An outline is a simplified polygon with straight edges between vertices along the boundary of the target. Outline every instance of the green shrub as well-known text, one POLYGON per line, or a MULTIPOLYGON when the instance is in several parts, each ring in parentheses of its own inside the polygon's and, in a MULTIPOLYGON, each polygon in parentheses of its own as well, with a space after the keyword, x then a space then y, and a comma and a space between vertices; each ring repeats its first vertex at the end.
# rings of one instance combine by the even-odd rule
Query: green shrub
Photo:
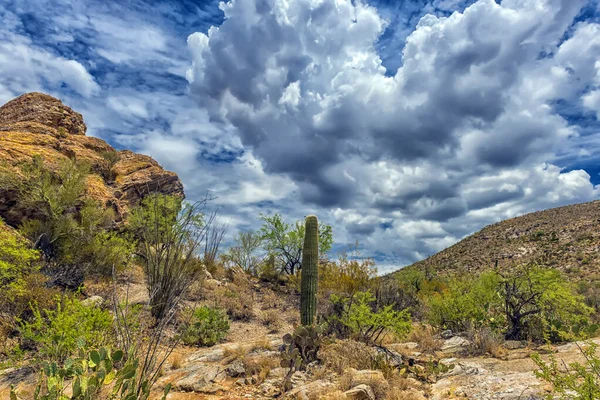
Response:
POLYGON ((63 301, 59 301, 56 310, 39 309, 37 304, 32 305, 33 316, 30 321, 21 321, 20 326, 23 342, 34 346, 37 350, 40 358, 51 361, 62 362, 80 347, 91 348, 100 346, 108 342, 112 329, 112 317, 110 313, 97 307, 83 305, 78 299, 66 297, 63 301))
POLYGON ((196 309, 192 315, 192 321, 184 327, 182 335, 182 341, 188 345, 212 346, 224 338, 228 332, 230 327, 228 318, 225 312, 219 309, 204 306, 196 309))
POLYGON ((5 311, 8 305, 12 305, 17 297, 23 295, 26 288, 26 279, 29 274, 36 272, 39 268, 38 262, 40 257, 36 250, 31 249, 27 241, 19 236, 16 232, 9 230, 0 219, 0 303, 5 311))
POLYGON ((393 333, 398 338, 403 338, 411 331, 411 318, 408 310, 396 311, 391 304, 380 309, 376 309, 375 304, 375 297, 369 292, 358 292, 350 298, 344 298, 334 295, 331 296, 331 302, 333 302, 335 313, 327 318, 330 325, 339 336, 350 336, 366 343, 378 343, 384 333, 393 333))
POLYGON ((499 292, 500 277, 494 273, 485 273, 474 279, 470 277, 456 277, 448 280, 446 289, 423 296, 427 310, 427 320, 433 326, 440 329, 449 329, 455 332, 463 332, 469 329, 488 325, 503 326, 503 316, 500 309, 501 299, 499 292))
POLYGON ((477 277, 466 276, 449 279, 445 289, 423 297, 426 304, 428 322, 433 326, 440 329, 450 329, 455 332, 460 332, 487 327, 497 332, 503 333, 506 339, 557 342, 589 337, 599 328, 591 322, 590 317, 594 310, 585 304, 584 297, 576 293, 575 287, 564 278, 557 270, 528 265, 503 272, 494 271, 484 273, 477 277))
MULTIPOLYGON (((590 341, 586 347, 580 349, 585 361, 583 364, 579 363, 571 363, 567 368, 564 362, 559 363, 555 357, 551 355, 548 363, 544 362, 538 354, 534 354, 532 358, 540 370, 535 372, 537 377, 545 380, 553 385, 554 392, 560 396, 559 399, 582 400, 596 399, 600 398, 600 358, 598 355, 598 345, 590 341)), ((549 400, 556 397, 548 395, 549 400)))

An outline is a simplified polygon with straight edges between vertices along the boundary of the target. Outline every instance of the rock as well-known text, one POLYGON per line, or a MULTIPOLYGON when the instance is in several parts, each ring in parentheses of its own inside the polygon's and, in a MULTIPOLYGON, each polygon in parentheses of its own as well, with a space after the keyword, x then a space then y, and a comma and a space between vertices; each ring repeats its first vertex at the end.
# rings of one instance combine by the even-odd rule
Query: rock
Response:
POLYGON ((42 93, 32 92, 20 96, 8 102, 0 108, 0 126, 20 125, 23 126, 23 123, 37 123, 58 130, 62 128, 71 135, 85 135, 87 128, 84 122, 81 114, 74 111, 59 100, 51 96, 42 93))
POLYGON ((402 355, 395 351, 391 350, 387 348, 377 347, 375 347, 375 349, 386 361, 387 359, 388 364, 393 367, 399 367, 403 365, 403 360, 402 355))
POLYGON ((373 388, 377 387, 380 390, 386 391, 388 389, 389 385, 382 372, 378 370, 357 370, 350 368, 346 369, 344 373, 350 375, 350 386, 353 387, 364 384, 369 386, 373 388))
POLYGON ((268 378, 277 379, 283 379, 286 375, 288 370, 287 368, 277 367, 278 368, 274 368, 269 371, 268 378))
POLYGON ((225 371, 221 366, 199 363, 195 363, 184 370, 185 376, 174 383, 174 387, 178 390, 192 392, 201 392, 205 390, 212 391, 216 388, 213 384, 223 381, 226 377, 225 371))
POLYGON ((454 336, 451 330, 444 330, 446 331, 442 331, 440 337, 441 335, 442 339, 449 339, 453 337, 454 336))
POLYGON ((308 400, 318 398, 326 392, 332 389, 335 385, 331 382, 323 380, 317 380, 293 389, 286 394, 285 398, 287 399, 308 400))
POLYGON ((245 367, 243 361, 239 359, 237 359, 227 366, 226 371, 227 375, 230 377, 237 377, 244 376, 245 374, 245 367))
POLYGON ((266 381, 262 383, 259 387, 259 389, 263 395, 268 396, 271 398, 275 397, 275 395, 277 395, 281 392, 279 386, 278 386, 276 381, 272 380, 266 380, 266 381))
MULTIPOLYGON (((176 174, 165 170, 153 158, 128 151, 117 151, 101 139, 86 136, 86 126, 81 115, 70 108, 57 99, 41 93, 27 93, 0 107, 0 159, 5 163, 1 167, 19 175, 20 171, 16 166, 25 161, 30 161, 33 155, 41 156, 46 166, 51 169, 57 169, 62 161, 74 158, 91 166, 91 173, 87 178, 86 197, 95 200, 103 207, 113 209, 117 222, 123 221, 131 207, 136 206, 147 193, 155 192, 184 197, 183 186, 176 174), (111 162, 107 154, 117 155, 111 162)), ((25 217, 35 216, 38 211, 27 204, 19 204, 16 192, 0 187, 0 215, 8 225, 17 227, 25 217)))
POLYGON ((100 296, 95 295, 85 299, 80 303, 83 305, 89 307, 97 307, 101 306, 104 302, 104 298, 100 296))
POLYGON ((307 374, 301 371, 295 371, 290 378, 291 386, 292 389, 296 387, 301 386, 305 384, 307 380, 307 374))
POLYGON ((441 347, 441 351, 447 353, 456 353, 466 351, 468 346, 470 345, 470 341, 466 339, 459 336, 454 336, 453 338, 447 339, 441 347))
POLYGON ((415 342, 404 342, 406 343, 401 343, 394 345, 397 347, 401 347, 407 349, 415 349, 419 347, 419 344, 415 342))
POLYGON ((526 343, 520 341, 512 340, 508 340, 504 342, 504 347, 509 350, 513 350, 520 349, 526 347, 526 343))
POLYGON ((217 393, 226 391, 227 389, 226 387, 216 384, 208 384, 200 389, 199 391, 198 389, 198 393, 207 394, 217 394, 217 393))
POLYGON ((343 393, 347 399, 356 400, 375 400, 375 395, 371 387, 365 384, 361 384, 343 393))

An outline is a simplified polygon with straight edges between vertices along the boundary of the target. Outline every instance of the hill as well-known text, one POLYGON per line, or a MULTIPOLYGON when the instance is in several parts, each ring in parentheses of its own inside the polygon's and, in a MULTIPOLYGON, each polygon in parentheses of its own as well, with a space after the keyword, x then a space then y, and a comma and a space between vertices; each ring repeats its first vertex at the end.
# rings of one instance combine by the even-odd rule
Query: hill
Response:
POLYGON ((558 269, 575 279, 579 279, 597 274, 600 264, 598 253, 600 249, 600 200, 587 203, 576 204, 540 211, 509 219, 490 225, 450 247, 424 260, 415 263, 407 267, 446 273, 451 273, 460 270, 476 273, 493 266, 497 259, 500 268, 532 262, 558 269))
MULTIPOLYGON (((86 136, 86 125, 81 114, 73 110, 54 97, 41 93, 26 93, 0 107, 0 168, 12 170, 15 174, 19 174, 18 164, 31 160, 36 155, 41 156, 45 165, 52 169, 57 167, 61 160, 74 159, 90 164, 92 173, 88 178, 86 195, 98 201, 106 207, 113 208, 118 221, 123 218, 131 206, 138 204, 140 198, 150 191, 157 191, 184 197, 183 186, 176 173, 164 170, 153 158, 126 150, 117 151, 104 141, 98 138, 86 136)), ((16 206, 15 193, 0 187, 0 215, 9 225, 17 226, 31 210, 23 210, 16 206)))

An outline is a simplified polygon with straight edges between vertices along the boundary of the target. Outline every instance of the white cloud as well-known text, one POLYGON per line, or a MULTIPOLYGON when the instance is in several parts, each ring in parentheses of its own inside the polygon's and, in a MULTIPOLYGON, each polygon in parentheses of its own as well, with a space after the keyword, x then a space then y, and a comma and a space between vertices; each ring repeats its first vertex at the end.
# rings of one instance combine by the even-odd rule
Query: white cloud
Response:
MULTIPOLYGON (((351 235, 361 236, 372 252, 380 251, 398 260, 410 261, 440 249, 488 223, 533 210, 597 198, 599 193, 582 169, 564 173, 556 162, 583 141, 578 128, 558 113, 553 104, 558 100, 596 108, 596 95, 592 90, 581 98, 583 89, 598 82, 598 24, 582 23, 572 27, 568 40, 561 42, 585 1, 557 0, 482 0, 448 17, 424 16, 407 39, 402 54, 402 67, 387 75, 374 45, 389 23, 378 15, 378 10, 359 2, 326 0, 289 2, 270 0, 267 5, 250 0, 221 3, 227 20, 218 28, 211 28, 207 34, 195 33, 187 39, 194 63, 187 74, 192 94, 213 119, 232 126, 245 146, 262 162, 266 174, 285 174, 295 182, 304 205, 309 205, 334 219, 341 239, 351 241, 351 235)), ((434 7, 450 9, 463 2, 438 1, 434 7)))
POLYGON ((93 77, 81 63, 55 55, 45 49, 34 46, 29 38, 8 31, 0 32, 0 69, 2 73, 0 77, 0 92, 3 96, 0 101, 4 102, 17 95, 31 91, 43 91, 45 87, 56 90, 63 84, 67 85, 73 90, 85 97, 89 97, 99 92, 100 88, 93 77))

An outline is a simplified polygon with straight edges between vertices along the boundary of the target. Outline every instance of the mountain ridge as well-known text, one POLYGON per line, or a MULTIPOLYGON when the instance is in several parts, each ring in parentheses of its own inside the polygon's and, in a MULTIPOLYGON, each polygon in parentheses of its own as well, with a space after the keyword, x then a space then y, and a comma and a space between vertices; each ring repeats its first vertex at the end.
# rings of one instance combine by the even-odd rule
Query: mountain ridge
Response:
POLYGON ((499 268, 508 268, 515 265, 533 262, 543 266, 552 267, 562 271, 572 278, 581 278, 596 274, 600 266, 600 260, 593 256, 600 250, 600 199, 589 202, 573 204, 534 212, 507 219, 487 226, 447 248, 425 259, 412 264, 392 273, 397 274, 405 268, 414 268, 442 273, 454 273, 460 271, 471 273, 478 273, 490 268, 497 262, 499 268))

